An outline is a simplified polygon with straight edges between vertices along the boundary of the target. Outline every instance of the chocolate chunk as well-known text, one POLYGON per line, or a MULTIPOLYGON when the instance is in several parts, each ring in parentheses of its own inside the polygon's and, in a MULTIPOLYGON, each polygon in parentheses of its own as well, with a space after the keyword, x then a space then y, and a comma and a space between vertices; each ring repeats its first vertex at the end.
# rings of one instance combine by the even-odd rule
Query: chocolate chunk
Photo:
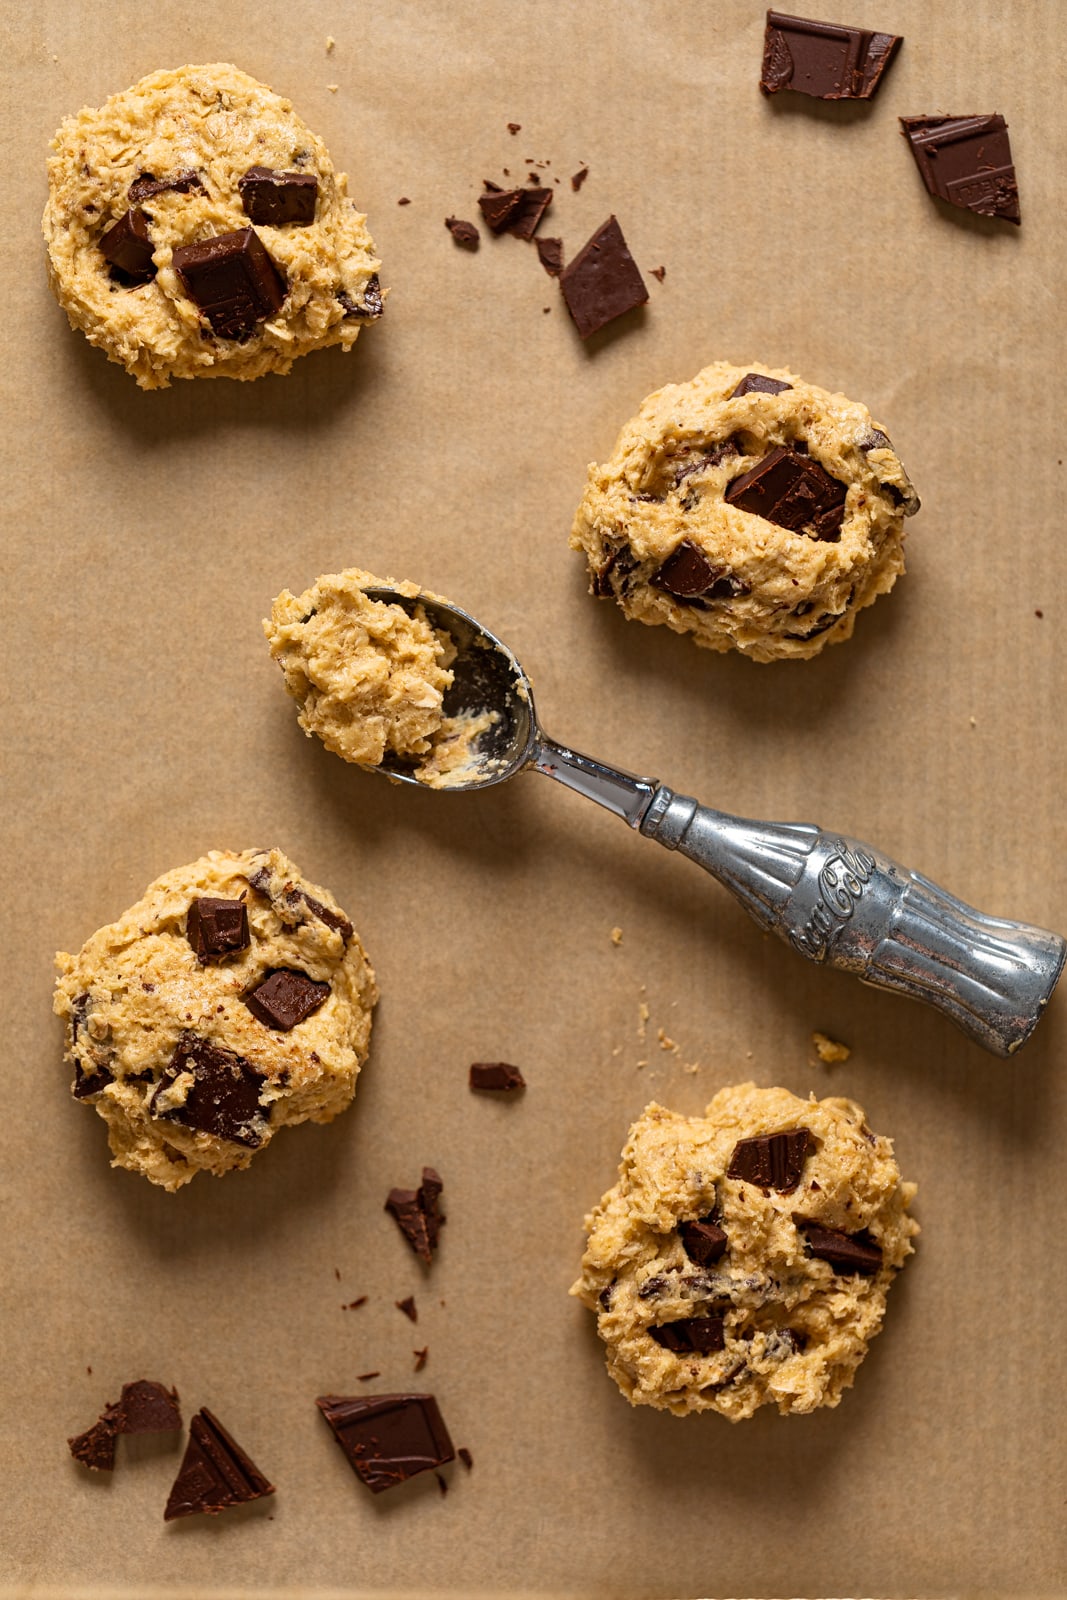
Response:
POLYGON ((781 1193, 790 1193, 799 1185, 805 1161, 814 1148, 813 1136, 805 1127, 739 1141, 733 1151, 726 1176, 742 1180, 764 1189, 773 1189, 781 1193))
POLYGON ((452 216, 445 219, 445 225, 458 245, 471 250, 478 250, 480 242, 480 235, 476 226, 473 222, 452 216))
POLYGON ((187 917, 187 936, 190 944, 201 962, 249 948, 250 940, 246 908, 243 901, 212 897, 198 897, 191 904, 187 917))
POLYGON ((205 1406, 190 1420, 190 1436, 180 1470, 171 1489, 164 1514, 165 1520, 201 1513, 214 1515, 231 1506, 247 1503, 275 1493, 274 1488, 213 1414, 205 1406))
POLYGON ((708 1315, 678 1320, 648 1330, 653 1339, 663 1347, 677 1354, 690 1353, 705 1355, 723 1350, 725 1346, 723 1319, 721 1315, 708 1315))
POLYGON ((525 1088, 525 1081, 521 1072, 517 1067, 502 1063, 474 1063, 469 1068, 469 1085, 472 1090, 493 1091, 513 1091, 525 1088))
POLYGON ((130 286, 146 283, 154 278, 157 270, 153 260, 154 247, 143 211, 135 207, 128 210, 100 238, 98 247, 104 257, 121 276, 119 281, 126 281, 130 286))
POLYGON ((546 272, 551 276, 558 277, 563 269, 563 247, 561 238, 536 238, 535 243, 539 259, 546 272))
POLYGON ((724 1230, 710 1216, 702 1219, 681 1224, 679 1231, 685 1251, 689 1258, 701 1266, 711 1265, 720 1259, 728 1247, 728 1238, 724 1230))
POLYGON ((124 1434, 167 1432, 180 1429, 182 1425, 177 1391, 152 1380, 138 1380, 123 1386, 121 1399, 117 1408, 117 1431, 124 1434))
POLYGON ((851 1234, 841 1230, 830 1228, 795 1213, 792 1220, 805 1236, 811 1255, 830 1264, 835 1273, 869 1275, 879 1272, 883 1262, 883 1251, 866 1230, 851 1234))
POLYGON ((488 180, 484 180, 485 192, 479 198, 479 206, 488 227, 495 233, 502 232, 517 209, 525 191, 519 189, 505 190, 488 180))
POLYGON ((491 189, 479 197, 479 205, 488 226, 493 233, 507 232, 527 240, 532 238, 552 200, 552 190, 538 186, 529 188, 517 188, 507 191, 491 189))
POLYGON ((792 385, 760 373, 748 372, 739 382, 727 398, 740 397, 752 392, 760 392, 774 395, 792 389, 792 385))
POLYGON ((648 292, 626 243, 616 218, 612 215, 564 269, 559 281, 569 311, 581 336, 584 340, 621 315, 647 302, 648 292))
POLYGON ((892 449, 891 439, 880 429, 871 429, 869 433, 860 441, 859 448, 862 452, 867 453, 876 449, 892 449))
POLYGON ((824 100, 871 99, 902 42, 901 37, 850 26, 826 23, 768 10, 767 15, 760 89, 769 96, 786 88, 824 100))
POLYGON ((627 581, 639 564, 631 548, 625 544, 620 544, 610 551, 604 567, 591 572, 591 592, 598 597, 614 597, 618 588, 625 591, 628 586, 627 581))
POLYGON ((258 1103, 263 1077, 243 1057, 212 1044, 189 1030, 182 1034, 174 1055, 166 1068, 149 1104, 150 1115, 256 1149, 263 1141, 261 1127, 265 1114, 258 1103), (183 1073, 192 1073, 193 1081, 184 1102, 170 1109, 156 1110, 156 1103, 161 1094, 183 1073))
POLYGON ((292 905, 303 904, 315 917, 331 929, 340 933, 345 941, 352 936, 353 926, 349 919, 341 913, 330 909, 301 889, 287 888, 285 898, 292 905))
POLYGON ((518 131, 521 131, 521 125, 514 122, 509 122, 506 127, 511 135, 516 135, 518 131))
POLYGON ((355 1473, 373 1493, 381 1493, 425 1471, 434 1469, 454 1459, 454 1448, 434 1397, 428 1394, 397 1394, 372 1397, 349 1397, 330 1395, 317 1398, 316 1403, 355 1473))
POLYGON ((250 227, 179 247, 173 251, 172 263, 188 296, 207 318, 216 336, 243 341, 252 335, 257 324, 280 310, 287 294, 285 282, 255 230, 250 227))
POLYGON ((661 1275, 653 1275, 644 1281, 638 1291, 638 1297, 642 1300, 646 1300, 656 1298, 665 1292, 668 1287, 668 1279, 661 1275))
POLYGON ((714 567, 697 547, 685 539, 649 579, 650 585, 676 596, 704 595, 721 578, 723 569, 714 567))
POLYGON ((346 319, 353 318, 372 320, 381 316, 384 308, 379 276, 376 272, 368 279, 364 289, 364 300, 358 301, 345 290, 337 291, 336 298, 344 310, 346 319))
POLYGON ((276 226, 288 224, 307 225, 314 222, 318 191, 318 179, 314 174, 273 170, 256 164, 250 168, 238 180, 238 188, 244 212, 253 223, 276 226))
POLYGON ((1021 221, 1017 183, 1005 119, 996 113, 989 115, 945 116, 924 116, 899 119, 928 192, 949 203, 984 216, 1002 218, 1018 225, 1021 221))
POLYGON ((157 178, 151 173, 142 173, 129 185, 128 196, 131 204, 138 204, 143 200, 152 198, 161 193, 168 192, 190 193, 194 191, 206 193, 205 187, 198 173, 192 170, 182 170, 168 177, 157 178))
POLYGON ((287 1032, 304 1021, 325 1003, 331 992, 329 984, 315 981, 302 972, 290 969, 280 969, 273 972, 255 988, 243 997, 244 1003, 256 1018, 267 1027, 287 1032))
POLYGON ((442 1181, 434 1169, 423 1167, 422 1181, 418 1189, 412 1191, 395 1188, 389 1192, 385 1207, 394 1217, 413 1251, 428 1265, 438 1242, 439 1231, 445 1220, 439 1213, 438 1202, 443 1186, 442 1181))
POLYGON ((82 1434, 67 1440, 73 1458, 94 1471, 110 1471, 114 1470, 117 1432, 113 1419, 106 1413, 92 1427, 82 1434))
POLYGON ((400 1310, 415 1324, 418 1319, 418 1315, 416 1303, 413 1296, 410 1296, 401 1301, 395 1302, 396 1308, 400 1310))
POLYGON ((843 523, 846 488, 815 461, 787 446, 780 446, 768 454, 754 467, 729 483, 724 496, 727 503, 794 532, 803 532, 818 540, 836 543, 843 523))
POLYGON ((84 1068, 80 1059, 76 1059, 74 1063, 75 1077, 71 1087, 72 1096, 80 1100, 85 1100, 100 1092, 109 1084, 114 1081, 113 1075, 107 1067, 96 1064, 90 1071, 84 1068))
POLYGON ((572 175, 570 179, 572 190, 576 192, 579 190, 586 179, 589 171, 588 167, 583 167, 579 171, 572 175))

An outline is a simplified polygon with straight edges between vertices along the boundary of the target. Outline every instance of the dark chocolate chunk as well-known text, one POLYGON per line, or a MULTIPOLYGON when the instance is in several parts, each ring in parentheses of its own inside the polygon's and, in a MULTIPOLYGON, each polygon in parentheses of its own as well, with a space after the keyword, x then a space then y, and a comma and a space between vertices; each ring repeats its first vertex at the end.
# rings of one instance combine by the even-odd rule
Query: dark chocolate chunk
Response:
POLYGON ((661 1275, 653 1275, 644 1281, 638 1291, 638 1297, 642 1300, 657 1298, 668 1288, 668 1279, 661 1275))
POLYGON ((723 575, 723 569, 714 567, 697 547, 685 539, 649 579, 650 585, 676 596, 705 595, 723 575))
POLYGON ((205 1406, 190 1420, 190 1436, 180 1470, 171 1489, 164 1514, 165 1520, 201 1513, 214 1515, 231 1506, 247 1503, 275 1493, 274 1488, 213 1414, 205 1406))
POLYGON ((803 532, 818 540, 835 543, 839 537, 844 514, 846 487, 828 474, 819 463, 787 446, 780 446, 728 485, 724 497, 727 503, 794 532, 803 532))
POLYGON ((518 189, 505 191, 497 185, 485 179, 484 183, 485 191, 479 198, 478 203, 488 227, 495 233, 502 232, 517 209, 525 191, 518 189))
POLYGON ((480 242, 480 234, 475 224, 470 221, 453 216, 445 218, 445 225, 458 245, 471 250, 477 250, 480 242))
POLYGON ((109 1084, 114 1081, 113 1075, 107 1067, 96 1064, 92 1070, 87 1070, 83 1067, 81 1059, 76 1059, 74 1063, 75 1077, 71 1087, 72 1096, 80 1100, 85 1100, 100 1092, 109 1084))
POLYGON ((455 1451, 434 1397, 428 1394, 398 1394, 368 1397, 321 1396, 315 1401, 355 1473, 373 1493, 381 1493, 427 1470, 435 1469, 455 1458, 455 1451))
POLYGON ((150 1115, 256 1149, 263 1141, 261 1126, 266 1114, 260 1107, 259 1098, 263 1077, 243 1057, 212 1044, 189 1030, 182 1034, 174 1055, 166 1068, 149 1104, 150 1115), (166 1110, 156 1110, 158 1097, 183 1073, 192 1073, 193 1082, 183 1103, 166 1110))
POLYGON ((793 1214, 793 1220, 805 1237, 811 1255, 827 1262, 836 1273, 869 1275, 879 1272, 883 1262, 883 1251, 865 1229, 853 1234, 841 1230, 830 1228, 799 1214, 793 1214))
POLYGON ((632 550, 627 544, 623 543, 611 550, 604 566, 591 572, 591 592, 598 597, 614 597, 617 589, 626 590, 628 579, 637 568, 638 562, 632 550))
POLYGON ((860 441, 859 448, 862 452, 867 453, 876 449, 892 449, 892 445, 888 436, 881 430, 872 428, 868 434, 860 441))
POLYGON ((272 170, 255 164, 238 179, 238 188, 244 212, 253 223, 276 226, 288 224, 307 225, 314 222, 318 191, 318 180, 315 174, 272 170))
POLYGON ((537 258, 548 274, 550 278, 558 278, 563 269, 563 239, 534 239, 537 249, 537 258))
POLYGON ((773 1189, 781 1193, 790 1193, 799 1185, 805 1161, 814 1148, 813 1136, 807 1128, 803 1127, 739 1141, 733 1151, 726 1176, 742 1180, 764 1189, 773 1189))
POLYGON ((113 1419, 106 1413, 89 1429, 82 1434, 67 1440, 73 1458, 92 1470, 109 1471, 114 1470, 117 1432, 113 1419))
POLYGON ((353 926, 349 919, 341 913, 330 909, 302 889, 287 887, 285 897, 291 906, 302 904, 319 920, 331 929, 340 933, 345 940, 352 936, 353 926))
POLYGON ((142 173, 129 185, 128 196, 131 204, 138 204, 144 200, 165 192, 189 193, 194 191, 205 193, 205 187, 198 173, 192 170, 183 170, 163 178, 157 178, 151 173, 142 173))
POLYGON ((536 186, 529 188, 516 188, 508 191, 488 190, 478 200, 488 228, 495 233, 507 232, 527 240, 532 238, 552 200, 552 190, 536 186))
POLYGON ((253 227, 249 227, 179 247, 173 251, 172 263, 187 294, 210 323, 215 335, 240 341, 250 338, 257 324, 280 310, 287 294, 285 281, 253 227))
POLYGON ((249 948, 250 942, 247 913, 243 900, 235 900, 213 897, 198 897, 191 904, 187 917, 187 936, 190 944, 201 962, 249 948))
POLYGON ((423 1167, 422 1182, 417 1190, 392 1189, 384 1206, 394 1217, 413 1251, 428 1265, 438 1242, 439 1231, 445 1220, 439 1211, 438 1202, 443 1186, 441 1178, 434 1169, 423 1167))
POLYGON ((125 281, 131 285, 143 284, 154 278, 157 270, 153 260, 154 247, 143 211, 133 206, 123 214, 116 223, 103 234, 99 241, 100 253, 122 277, 119 281, 125 281))
POLYGON ((469 1068, 469 1085, 472 1090, 495 1091, 513 1091, 525 1088, 525 1081, 521 1072, 517 1067, 503 1062, 499 1063, 474 1063, 469 1068))
POLYGON ((579 190, 586 179, 589 171, 588 167, 583 167, 579 171, 572 175, 570 179, 572 190, 576 192, 579 190))
POLYGON ((382 316, 384 305, 379 276, 376 272, 368 279, 364 289, 364 297, 362 301, 358 301, 345 290, 338 291, 336 297, 344 310, 346 319, 353 318, 372 320, 382 316))
POLYGON ((685 1251, 689 1258, 701 1266, 711 1265, 720 1259, 728 1247, 728 1237, 724 1230, 710 1216, 681 1224, 679 1231, 685 1251))
POLYGON ((256 1018, 267 1027, 287 1032, 304 1021, 325 1003, 331 992, 329 984, 315 981, 302 972, 290 969, 280 969, 273 972, 255 988, 243 997, 244 1003, 256 1018))
POLYGON ((1021 221, 1017 183, 1005 119, 996 113, 988 115, 945 116, 919 116, 899 119, 928 192, 949 203, 984 216, 1002 218, 1018 225, 1021 221))
POLYGON ((521 125, 513 122, 509 122, 506 127, 511 135, 516 135, 518 131, 521 131, 521 125))
POLYGON ((705 1355, 723 1350, 725 1346, 723 1319, 721 1315, 708 1315, 677 1320, 648 1330, 653 1339, 663 1347, 677 1354, 690 1353, 705 1355))
POLYGON ((844 25, 825 23, 768 10, 760 88, 768 96, 786 88, 824 100, 871 99, 902 42, 902 37, 844 25))
POLYGON ((123 1386, 121 1399, 117 1408, 117 1431, 124 1434, 136 1434, 174 1431, 182 1427, 178 1392, 152 1380, 138 1380, 123 1386))
POLYGON ((739 382, 727 398, 740 397, 752 392, 759 392, 773 395, 792 389, 792 385, 760 373, 748 372, 739 382))
POLYGON ((616 218, 612 215, 562 271, 559 282, 569 311, 581 336, 584 340, 621 315, 647 302, 648 292, 626 243, 616 218))
POLYGON ((418 1319, 418 1315, 416 1303, 413 1296, 410 1296, 401 1301, 395 1302, 396 1307, 400 1310, 415 1324, 418 1319))

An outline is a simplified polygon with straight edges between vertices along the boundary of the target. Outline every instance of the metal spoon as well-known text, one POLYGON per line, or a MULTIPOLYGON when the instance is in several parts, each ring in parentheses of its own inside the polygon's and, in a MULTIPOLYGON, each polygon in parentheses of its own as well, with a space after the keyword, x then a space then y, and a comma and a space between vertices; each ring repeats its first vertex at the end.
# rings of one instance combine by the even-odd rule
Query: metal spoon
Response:
MULTIPOLYGON (((530 682, 511 650, 467 613, 423 593, 412 599, 385 586, 366 589, 369 598, 424 611, 431 625, 450 635, 458 652, 444 706, 447 715, 497 713, 495 722, 474 742, 469 778, 448 785, 460 793, 494 785, 531 766, 604 806, 646 836, 689 857, 728 888, 757 922, 813 961, 851 972, 868 984, 908 994, 943 1011, 972 1039, 1001 1058, 1012 1055, 1031 1034, 1062 972, 1067 948, 1060 935, 1022 923, 988 917, 876 850, 839 833, 808 824, 744 820, 707 807, 653 779, 633 776, 553 741, 538 725, 530 682)), ((425 786, 418 776, 392 757, 380 767, 395 779, 425 786)))

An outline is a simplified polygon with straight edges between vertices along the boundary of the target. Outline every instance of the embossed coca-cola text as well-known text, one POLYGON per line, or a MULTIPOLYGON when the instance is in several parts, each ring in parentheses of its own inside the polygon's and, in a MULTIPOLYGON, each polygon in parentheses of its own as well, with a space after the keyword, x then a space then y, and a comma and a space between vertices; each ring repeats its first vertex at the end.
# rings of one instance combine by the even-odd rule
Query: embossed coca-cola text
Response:
POLYGON ((791 933, 791 943, 799 952, 816 961, 824 960, 832 943, 844 924, 850 919, 876 866, 876 861, 857 846, 851 847, 839 838, 833 845, 834 853, 827 858, 818 874, 819 896, 805 925, 791 933))

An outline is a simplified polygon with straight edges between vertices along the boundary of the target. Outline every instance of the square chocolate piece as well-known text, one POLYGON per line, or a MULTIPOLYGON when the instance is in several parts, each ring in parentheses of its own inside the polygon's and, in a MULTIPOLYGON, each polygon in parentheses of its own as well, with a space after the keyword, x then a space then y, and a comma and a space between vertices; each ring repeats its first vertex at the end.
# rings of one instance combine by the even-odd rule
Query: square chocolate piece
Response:
POLYGON ((157 270, 153 260, 154 246, 149 233, 144 212, 137 207, 131 207, 102 235, 98 248, 120 278, 131 286, 146 283, 155 277, 157 270))
POLYGON ((240 1056, 213 1044, 190 1031, 186 1030, 152 1097, 148 1109, 152 1116, 173 1120, 187 1127, 255 1149, 263 1142, 260 1125, 267 1114, 261 1108, 259 1099, 263 1078, 240 1056), (154 1105, 160 1095, 185 1073, 191 1073, 193 1081, 184 1101, 170 1109, 157 1110, 154 1105))
POLYGON ((289 969, 281 969, 272 973, 254 989, 244 996, 244 1003, 256 1018, 267 1027, 287 1032, 305 1020, 319 1008, 330 995, 330 985, 313 980, 303 973, 289 969))
POLYGON ((243 209, 254 224, 280 226, 288 224, 307 225, 314 223, 318 191, 318 178, 312 173, 277 171, 258 165, 250 168, 237 182, 243 209))
POLYGON ((824 100, 870 99, 878 88, 885 73, 902 42, 902 37, 850 26, 822 22, 769 10, 767 15, 760 89, 768 95, 787 89, 824 100))
POLYGON ((243 901, 214 897, 198 897, 191 903, 187 917, 187 935, 189 942, 201 963, 249 948, 250 939, 246 908, 243 901))
POLYGON ((315 1401, 355 1473, 373 1493, 381 1493, 425 1471, 439 1467, 455 1458, 455 1451, 434 1396, 426 1394, 395 1394, 391 1395, 348 1397, 332 1395, 320 1397, 315 1401))
POLYGON ((251 336, 258 323, 281 310, 286 294, 285 282, 255 230, 251 227, 179 247, 173 253, 172 263, 187 294, 210 323, 216 336, 243 341, 251 336))

